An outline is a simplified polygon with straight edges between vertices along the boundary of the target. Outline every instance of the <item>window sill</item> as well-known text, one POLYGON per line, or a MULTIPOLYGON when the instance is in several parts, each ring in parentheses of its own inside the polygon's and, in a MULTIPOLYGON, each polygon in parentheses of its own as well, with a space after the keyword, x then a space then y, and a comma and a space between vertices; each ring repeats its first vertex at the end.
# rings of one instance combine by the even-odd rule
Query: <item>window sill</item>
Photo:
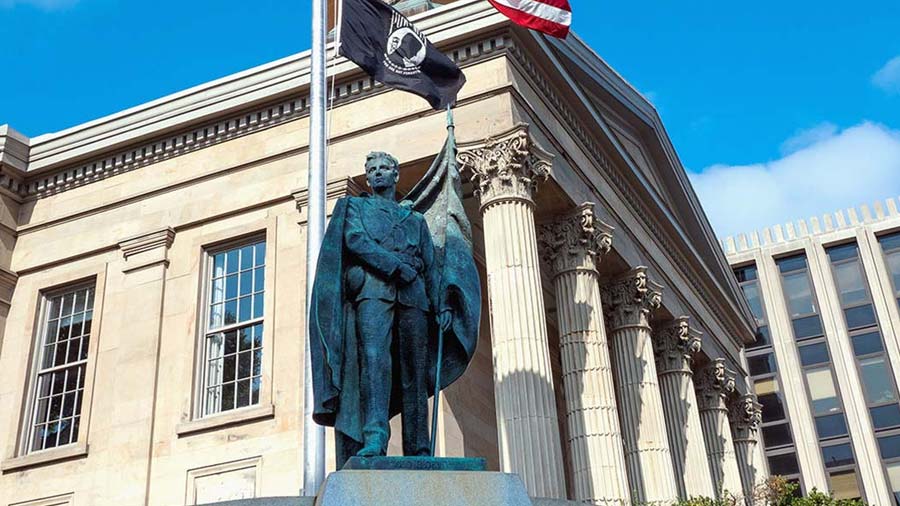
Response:
POLYGON ((251 422, 274 417, 275 410, 273 405, 269 404, 262 406, 257 406, 228 411, 223 413, 181 423, 176 428, 176 434, 181 437, 200 432, 223 428, 227 426, 251 422))
POLYGON ((88 445, 85 443, 76 443, 66 446, 38 452, 8 459, 0 463, 0 470, 4 473, 11 471, 18 470, 49 463, 59 461, 83 457, 87 456, 88 452, 88 445))

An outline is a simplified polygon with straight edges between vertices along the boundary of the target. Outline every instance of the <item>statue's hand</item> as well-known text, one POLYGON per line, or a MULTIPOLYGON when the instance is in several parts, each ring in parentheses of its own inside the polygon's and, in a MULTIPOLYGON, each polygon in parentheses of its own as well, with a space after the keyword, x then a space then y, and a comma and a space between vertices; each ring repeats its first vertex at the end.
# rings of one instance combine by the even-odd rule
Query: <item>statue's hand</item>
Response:
POLYGON ((405 263, 401 263, 398 269, 398 274, 401 281, 405 284, 409 283, 415 280, 418 274, 418 272, 411 266, 405 263))
POLYGON ((438 314, 437 320, 440 327, 442 331, 446 332, 450 327, 452 323, 452 313, 450 309, 445 309, 438 314))

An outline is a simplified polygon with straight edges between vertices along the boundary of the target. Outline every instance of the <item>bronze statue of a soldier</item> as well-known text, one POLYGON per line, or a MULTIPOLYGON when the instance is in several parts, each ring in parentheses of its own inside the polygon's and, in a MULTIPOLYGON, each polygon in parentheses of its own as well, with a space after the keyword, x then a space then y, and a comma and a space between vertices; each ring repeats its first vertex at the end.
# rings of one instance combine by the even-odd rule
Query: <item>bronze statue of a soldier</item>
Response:
POLYGON ((310 311, 310 343, 316 408, 313 419, 318 423, 335 427, 338 468, 351 456, 385 456, 390 435, 389 418, 402 413, 403 454, 407 456, 431 455, 431 443, 428 431, 428 398, 433 392, 437 373, 442 389, 461 376, 473 354, 478 332, 480 288, 471 253, 470 229, 461 204, 461 194, 452 129, 443 153, 402 204, 395 200, 400 165, 394 157, 384 152, 370 152, 365 161, 366 178, 372 193, 338 200, 321 249, 310 311))

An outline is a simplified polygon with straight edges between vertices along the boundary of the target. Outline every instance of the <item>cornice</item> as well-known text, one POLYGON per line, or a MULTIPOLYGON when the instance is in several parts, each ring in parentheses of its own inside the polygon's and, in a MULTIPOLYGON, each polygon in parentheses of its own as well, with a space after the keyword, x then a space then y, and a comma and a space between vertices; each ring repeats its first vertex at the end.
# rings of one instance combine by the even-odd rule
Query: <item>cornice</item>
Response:
POLYGON ((589 156, 600 169, 600 173, 616 190, 634 214, 638 216, 664 251, 668 252, 671 260, 683 274, 693 291, 703 300, 707 307, 732 336, 742 335, 742 331, 734 321, 725 314, 719 302, 712 295, 709 289, 700 282, 698 274, 664 228, 659 220, 628 180, 620 167, 612 162, 596 140, 596 129, 588 129, 579 119, 567 102, 561 99, 554 86, 541 71, 519 43, 513 40, 509 49, 514 61, 574 135, 589 156))

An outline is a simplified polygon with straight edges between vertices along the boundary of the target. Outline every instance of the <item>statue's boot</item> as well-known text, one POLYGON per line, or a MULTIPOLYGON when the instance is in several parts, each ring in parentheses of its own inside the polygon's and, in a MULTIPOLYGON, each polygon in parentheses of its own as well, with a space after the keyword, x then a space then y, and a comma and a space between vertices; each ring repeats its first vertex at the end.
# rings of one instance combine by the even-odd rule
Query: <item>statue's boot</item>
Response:
POLYGON ((387 442, 384 437, 380 435, 372 435, 371 437, 367 438, 364 446, 357 454, 357 456, 364 457, 384 456, 386 453, 387 442))

